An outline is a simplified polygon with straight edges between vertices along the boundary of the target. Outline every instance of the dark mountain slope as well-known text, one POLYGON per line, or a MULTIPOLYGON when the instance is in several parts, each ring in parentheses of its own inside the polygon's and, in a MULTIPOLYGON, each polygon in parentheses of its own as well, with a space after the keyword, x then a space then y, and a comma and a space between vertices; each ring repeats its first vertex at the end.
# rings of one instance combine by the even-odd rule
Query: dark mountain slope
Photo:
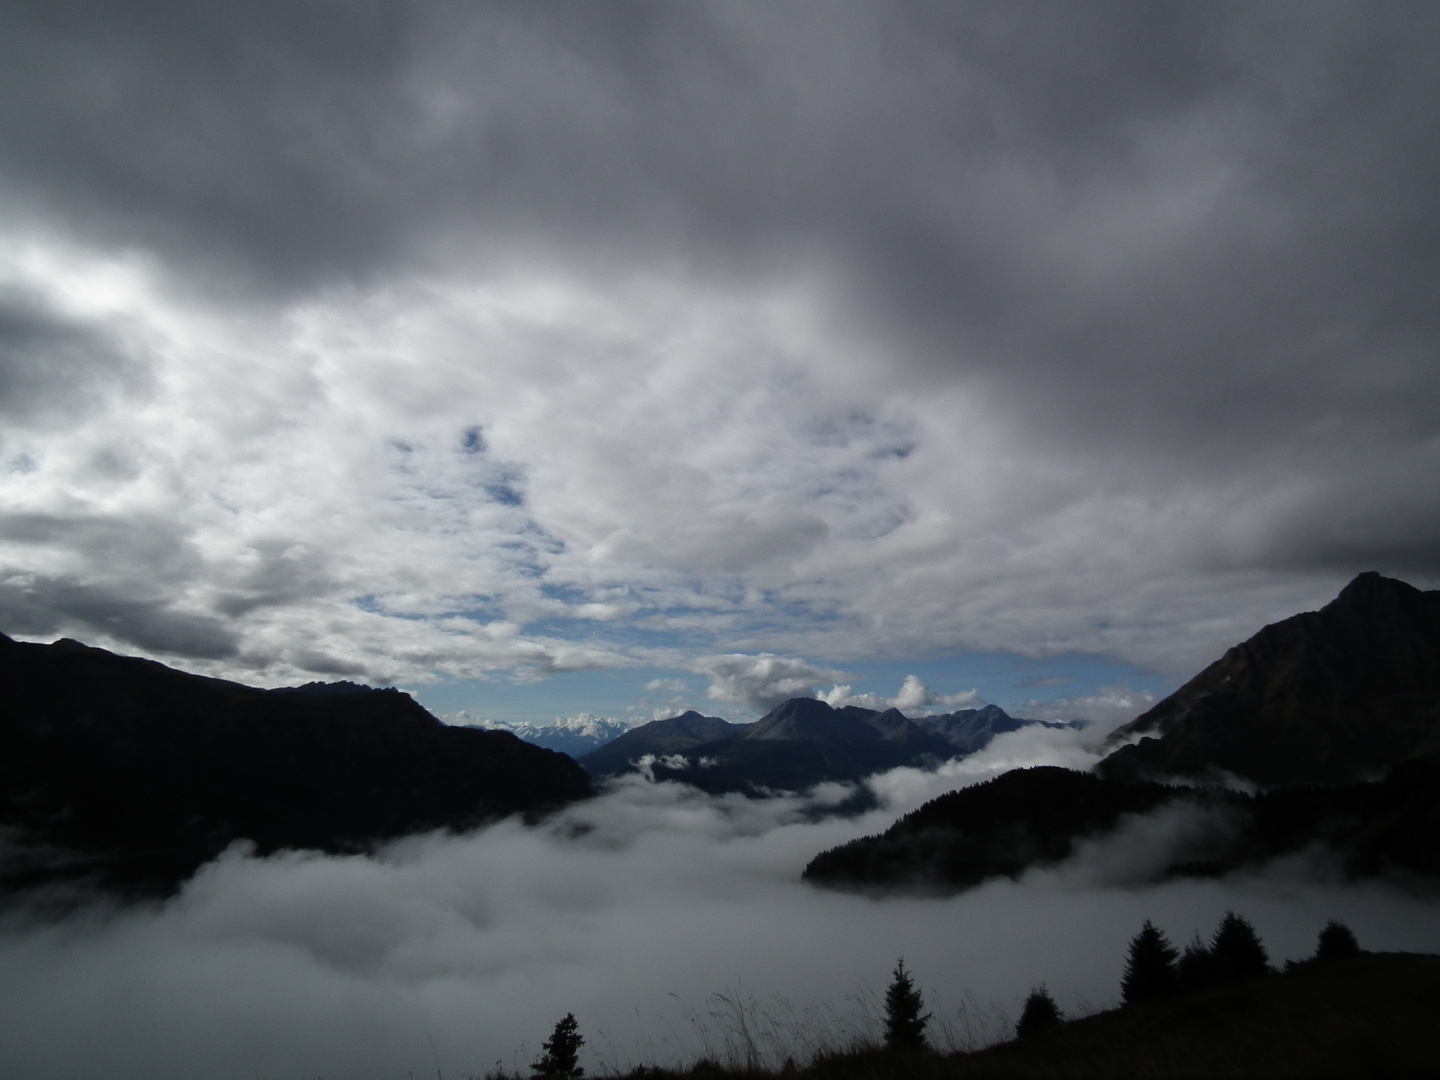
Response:
POLYGON ((634 728, 579 759, 579 764, 592 775, 599 776, 622 772, 646 754, 661 757, 685 752, 703 744, 733 736, 743 731, 746 725, 732 724, 720 718, 704 716, 692 709, 679 716, 651 722, 634 728))
POLYGON ((996 875, 1016 876, 1034 862, 1056 862, 1070 854, 1077 837, 1113 827, 1122 814, 1148 811, 1172 798, 1172 790, 1159 784, 1133 785, 1110 784, 1090 775, 1054 767, 1014 770, 993 780, 941 796, 902 817, 883 834, 855 840, 817 855, 805 869, 803 878, 816 884, 870 887, 964 888, 996 875))
POLYGON ((1217 874, 1317 845, 1331 850, 1348 874, 1440 874, 1440 596, 1369 572, 1358 577, 1327 607, 1267 626, 1118 733, 1117 738, 1145 737, 1103 759, 1093 776, 1054 769, 1025 769, 930 802, 882 833, 818 855, 805 872, 810 881, 851 886, 957 888, 1067 857, 1079 840, 1112 832, 1125 814, 1143 814, 1182 800, 1221 823, 1202 849, 1176 850, 1156 874, 1217 874), (1274 787, 1254 797, 1216 787, 1170 788, 1144 780, 1211 780, 1227 772, 1274 787))
POLYGON ((358 851, 376 841, 433 828, 465 828, 500 815, 541 809, 588 795, 589 777, 567 757, 524 744, 508 733, 446 727, 405 694, 392 690, 318 694, 310 690, 275 692, 193 675, 64 640, 51 645, 24 644, 0 637, 0 822, 23 842, 7 858, 9 887, 85 872, 114 887, 164 892, 237 839, 252 840, 262 853, 288 847, 358 851))
POLYGON ((1216 876, 1320 844, 1332 850, 1342 871, 1356 877, 1393 874, 1440 877, 1440 763, 1416 760, 1397 767, 1386 780, 1334 788, 1296 787, 1251 795, 1219 788, 1190 788, 1115 781, 1052 766, 1014 770, 988 782, 941 796, 903 817, 883 834, 855 840, 815 856, 804 872, 805 880, 832 887, 958 891, 993 877, 1017 876, 1033 865, 1055 864, 1073 854, 1078 841, 1112 832, 1126 815, 1141 815, 1178 802, 1210 815, 1216 826, 1201 844, 1175 848, 1156 876, 1216 876))
POLYGON ((1400 760, 1440 749, 1440 591, 1425 592, 1372 572, 1361 574, 1321 611, 1301 614, 1268 626, 1226 654, 1169 697, 1114 734, 1117 741, 1144 736, 1139 742, 1117 750, 1097 766, 1100 774, 1109 778, 1207 777, 1222 770, 1266 785, 1301 783, 1343 783, 1380 774, 1400 760))

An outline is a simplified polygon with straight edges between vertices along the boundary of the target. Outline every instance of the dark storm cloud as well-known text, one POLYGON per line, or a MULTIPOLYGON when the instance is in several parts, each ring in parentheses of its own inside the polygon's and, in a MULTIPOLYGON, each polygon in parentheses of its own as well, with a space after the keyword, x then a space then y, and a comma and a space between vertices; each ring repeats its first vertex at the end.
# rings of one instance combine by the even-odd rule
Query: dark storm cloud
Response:
POLYGON ((193 659, 225 659, 236 655, 239 636, 221 620, 201 615, 187 615, 174 611, 167 597, 136 597, 111 586, 67 578, 49 578, 30 575, 0 582, 0 622, 12 635, 43 636, 67 633, 111 638, 145 651, 193 659))
MULTIPOLYGON (((623 235, 656 211, 654 189, 709 172, 703 165, 646 173, 684 148, 671 140, 691 123, 708 124, 689 102, 669 102, 711 31, 706 17, 626 7, 599 12, 499 4, 478 9, 440 4, 68 4, 11 6, 4 17, 6 100, 0 123, 7 147, 4 171, 31 206, 90 231, 158 247, 177 257, 250 271, 252 284, 301 286, 387 266, 417 241, 459 219, 502 243, 572 243, 587 232, 623 235)), ((675 191, 675 220, 691 217, 696 192, 675 191)))
POLYGON ((133 361, 112 336, 49 310, 41 300, 20 290, 0 288, 0 416, 13 423, 30 423, 72 418, 107 387, 140 377, 133 361))
POLYGON ((1381 439, 1436 430, 1436 369, 1428 360, 1436 337, 1440 216, 1430 195, 1440 177, 1435 145, 1437 73, 1424 59, 1436 29, 1432 15, 1413 9, 1125 5, 1058 8, 994 18, 988 34, 969 19, 925 50, 969 68, 980 85, 967 96, 982 99, 985 118, 950 139, 929 175, 888 190, 889 216, 866 215, 854 267, 942 372, 965 369, 1002 385, 1037 420, 1060 420, 1093 447, 1109 438, 1224 464, 1295 437, 1340 412, 1381 439))
POLYGON ((67 514, 10 512, 0 514, 0 540, 38 547, 61 544, 84 557, 91 566, 141 575, 156 583, 183 579, 198 567, 199 558, 178 529, 164 519, 133 516, 117 518, 79 512, 67 514))
POLYGON ((454 226, 490 245, 567 249, 573 258, 683 260, 723 269, 811 254, 832 259, 886 331, 911 339, 910 366, 937 378, 975 374, 1004 388, 1038 421, 1058 421, 1091 442, 1100 417, 1112 436, 1226 462, 1288 438, 1342 409, 1384 438, 1434 432, 1440 216, 1430 195, 1440 182, 1435 139, 1440 80, 1430 59, 1438 16, 1422 6, 1104 5, 596 5, 8 5, 3 123, 8 177, 48 212, 193 256, 238 258, 267 283, 373 270, 454 226))
POLYGON ((60 4, 7 5, 3 20, 5 106, 0 115, 6 150, 4 170, 24 199, 79 230, 170 250, 250 260, 263 275, 289 277, 315 267, 338 267, 378 255, 395 233, 394 215, 365 194, 365 176, 385 167, 386 142, 369 138, 385 126, 390 76, 403 43, 397 22, 364 5, 60 4))
MULTIPOLYGON (((1125 598, 1158 578, 1215 597, 1217 575, 1260 570, 1272 582, 1307 580, 1307 603, 1361 568, 1425 577, 1440 574, 1440 530, 1431 489, 1440 464, 1440 143, 1439 13, 1419 5, 1105 3, 827 4, 65 3, 8 3, 0 16, 0 208, 38 234, 157 259, 157 296, 188 280, 208 283, 214 308, 276 313, 354 293, 357 318, 410 273, 456 287, 514 274, 600 296, 613 281, 650 274, 682 283, 688 311, 742 288, 813 287, 821 344, 767 392, 787 416, 813 388, 818 411, 880 400, 917 419, 914 460, 922 460, 951 405, 993 422, 991 476, 1016 460, 1014 480, 976 495, 962 488, 924 493, 985 533, 986 568, 962 532, 926 548, 958 553, 899 607, 944 610, 906 640, 1007 649, 1048 636, 1058 610, 1095 611, 1072 582, 1110 573, 1094 593, 1125 598), (957 607, 984 581, 1058 581, 1023 628, 997 636, 957 607), (1089 552, 1134 545, 1136 571, 1072 569, 1089 552), (1069 548, 1017 556, 1034 535, 1070 528, 1069 548)), ((814 510, 822 483, 769 473, 676 505, 648 534, 636 524, 660 490, 649 441, 618 449, 604 482, 555 494, 595 450, 577 427, 547 476, 554 417, 508 444, 528 483, 493 487, 498 502, 568 521, 572 543, 606 565, 757 575, 756 566, 813 560, 795 573, 862 606, 861 587, 824 561, 853 537, 814 510), (723 498, 766 511, 737 518, 723 498)), ((84 328, 24 312, 5 323, 3 386, 26 413, 117 366, 84 328)), ((528 358, 473 394, 498 400, 545 364, 554 401, 613 356, 659 356, 660 329, 571 341, 547 326, 528 358)), ((323 550, 308 569, 269 560, 286 581, 217 588, 218 610, 237 615, 319 594, 323 550)), ((871 578, 895 576, 907 537, 929 526, 917 478, 871 496, 894 523, 894 547, 871 578)), ((822 652, 805 645, 735 636, 706 650, 822 652)), ((394 345, 376 319, 353 335, 413 350, 439 372, 429 339, 394 345)), ((783 358, 786 343, 759 330, 737 350, 783 358)), ((489 340, 463 348, 488 374, 505 367, 489 340)), ((960 445, 934 452, 936 476, 965 471, 960 445)), ((595 382, 606 393, 638 376, 639 361, 595 382)), ((1126 648, 1077 631, 1069 645, 1100 652, 1126 648)), ((717 443, 757 440, 744 425, 718 430, 717 443)), ((689 393, 712 393, 720 351, 689 393)), ((193 378, 200 364, 180 343, 174 368, 193 378)), ((1016 587, 996 587, 995 605, 1018 611, 1016 587)), ((724 478, 718 448, 695 474, 724 478)), ((780 454, 798 477, 809 447, 780 454)), ((404 431, 413 414, 365 421, 404 431)), ((630 316, 638 292, 605 297, 630 316)), ((403 316, 422 325, 423 289, 403 316)), ((396 378, 376 372, 392 405, 396 378)))
POLYGON ((81 515, 0 514, 0 542, 21 547, 50 547, 71 552, 84 565, 84 573, 34 573, 0 565, 0 624, 7 633, 31 636, 67 635, 108 640, 143 651, 193 659, 221 659, 235 656, 240 636, 225 622, 204 612, 184 611, 177 603, 176 584, 195 572, 199 558, 168 522, 138 518, 110 519, 81 515))

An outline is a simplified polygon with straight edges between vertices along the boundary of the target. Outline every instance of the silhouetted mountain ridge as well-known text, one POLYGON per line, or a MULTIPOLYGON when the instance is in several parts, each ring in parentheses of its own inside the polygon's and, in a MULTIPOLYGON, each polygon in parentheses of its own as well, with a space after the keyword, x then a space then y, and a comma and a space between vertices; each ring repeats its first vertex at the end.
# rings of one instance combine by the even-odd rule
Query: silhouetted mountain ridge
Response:
POLYGON ((8 848, 0 886, 12 887, 85 874, 116 887, 165 892, 236 840, 250 840, 262 853, 288 847, 355 852, 385 839, 436 828, 462 829, 505 814, 540 810, 590 794, 589 778, 568 757, 526 745, 509 733, 447 727, 400 691, 275 692, 177 671, 152 661, 115 655, 65 638, 51 645, 18 643, 0 634, 0 821, 22 841, 8 848))
POLYGON ((377 688, 344 680, 332 682, 311 681, 300 686, 272 688, 269 692, 279 694, 298 694, 312 696, 345 696, 366 693, 400 693, 395 687, 377 688))
POLYGON ((1216 787, 1195 788, 1106 780, 1092 774, 1046 766, 1011 771, 987 782, 944 795, 907 814, 882 834, 858 839, 817 855, 804 870, 804 879, 816 884, 857 888, 956 891, 995 877, 1016 877, 1033 866, 1054 865, 1074 855, 1081 840, 1104 837, 1126 818, 1174 806, 1196 821, 1204 814, 1212 824, 1162 855, 1149 873, 1154 880, 1175 876, 1217 876, 1320 845, 1333 852, 1339 871, 1356 878, 1396 873, 1440 876, 1440 797, 1440 765, 1416 760, 1398 767, 1383 781, 1328 788, 1306 786, 1249 794, 1216 787))
POLYGON ((1440 752, 1440 591, 1423 592, 1405 583, 1370 572, 1360 574, 1327 606, 1268 625, 1111 737, 1118 743, 1141 735, 1139 741, 1116 750, 1097 767, 1101 775, 1116 779, 1167 777, 1202 779, 1229 773, 1261 784, 1344 783, 1378 775, 1406 758, 1440 752))

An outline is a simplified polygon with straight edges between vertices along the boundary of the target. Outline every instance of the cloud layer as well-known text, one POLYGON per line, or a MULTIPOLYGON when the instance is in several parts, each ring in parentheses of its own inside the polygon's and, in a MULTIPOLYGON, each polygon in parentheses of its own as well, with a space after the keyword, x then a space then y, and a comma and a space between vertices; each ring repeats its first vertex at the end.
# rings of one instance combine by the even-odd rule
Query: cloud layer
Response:
POLYGON ((767 1061, 878 1034, 882 990, 897 957, 904 954, 935 1014, 931 1032, 943 1047, 1006 1038, 1026 994, 1043 980, 1070 1015, 1115 1004, 1127 941, 1149 917, 1179 941, 1210 932, 1229 907, 1252 919, 1276 961, 1310 955, 1319 929, 1331 918, 1345 918, 1368 949, 1440 949, 1434 900, 1385 886, 1327 883, 1324 867, 1302 863, 1228 881, 1136 885, 1178 845, 1199 843, 1216 824, 1176 811, 1129 823, 1117 838, 1085 847, 1069 863, 948 899, 873 898, 812 890, 797 881, 801 868, 820 849, 880 828, 929 797, 1020 763, 1086 763, 1095 753, 1079 732, 1012 732, 944 775, 901 770, 872 779, 885 807, 859 820, 817 819, 811 811, 844 794, 832 786, 801 797, 756 802, 632 778, 538 829, 507 822, 467 837, 418 837, 393 846, 375 858, 291 854, 258 861, 237 850, 208 868, 170 905, 117 912, 85 911, 61 921, 29 921, 12 911, 0 928, 0 1068, 8 1075, 60 1080, 106 1074, 154 1078, 341 1075, 363 1080, 427 1073, 480 1074, 496 1063, 524 1070, 557 1019, 572 1010, 580 1020, 590 1070, 744 1052, 734 1011, 739 1003, 767 1061))
MULTIPOLYGON (((1183 676, 1268 621, 1323 603, 1357 570, 1378 568, 1427 586, 1440 581, 1440 418, 1437 351, 1437 16, 1426 7, 1128 4, 1070 10, 1032 4, 706 4, 638 9, 444 4, 219 7, 10 3, 0 30, 0 623, 11 634, 72 635, 267 683, 338 674, 379 682, 647 667, 693 672, 700 657, 772 655, 823 672, 857 659, 992 650, 1092 653, 1183 676)), ((738 683, 719 700, 764 704, 738 683)))

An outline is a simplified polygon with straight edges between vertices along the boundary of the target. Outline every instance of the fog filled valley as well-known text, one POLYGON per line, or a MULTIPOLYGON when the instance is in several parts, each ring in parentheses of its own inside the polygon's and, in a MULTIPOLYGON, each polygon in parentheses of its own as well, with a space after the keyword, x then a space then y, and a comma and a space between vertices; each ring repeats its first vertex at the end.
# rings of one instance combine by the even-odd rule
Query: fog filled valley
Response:
POLYGON ((338 1077, 477 1076, 497 1065, 524 1071, 558 1018, 573 1011, 588 1041, 580 1062, 593 1072, 747 1054, 746 1030, 770 1064, 879 1035, 884 983, 902 954, 932 1010, 931 1041, 944 1050, 1010 1038, 1026 993, 1043 981, 1070 1017, 1115 1006, 1126 944, 1148 917, 1178 942, 1209 934, 1227 908, 1252 920, 1275 962, 1311 955, 1319 929, 1332 917, 1345 920, 1370 950, 1440 951, 1440 912, 1434 895, 1383 882, 1344 884, 1324 857, 1297 858, 1227 879, 1142 885, 1156 857, 1185 840, 1187 823, 1174 816, 1134 820, 1112 842, 1084 845, 1065 863, 947 897, 868 896, 801 885, 799 871, 819 850, 880 829, 932 796, 1028 764, 1090 765, 1097 757, 1098 733, 1032 729, 1000 736, 985 751, 935 772, 901 769, 869 779, 882 805, 857 819, 824 815, 844 791, 827 785, 804 797, 715 796, 635 775, 535 826, 512 819, 465 836, 428 835, 400 840, 371 857, 291 852, 260 859, 235 849, 205 868, 170 902, 121 908, 97 902, 62 915, 11 909, 0 935, 0 1056, 6 1075, 30 1077, 338 1077))

